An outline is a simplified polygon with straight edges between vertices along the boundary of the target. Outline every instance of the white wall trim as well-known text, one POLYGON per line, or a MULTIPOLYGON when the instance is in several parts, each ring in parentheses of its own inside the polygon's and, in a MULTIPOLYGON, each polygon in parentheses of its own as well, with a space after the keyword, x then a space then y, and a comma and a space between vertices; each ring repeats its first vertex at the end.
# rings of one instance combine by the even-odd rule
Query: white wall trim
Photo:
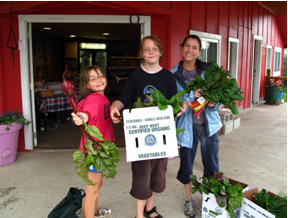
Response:
MULTIPOLYGON (((29 71, 28 37, 27 30, 27 24, 36 22, 39 23, 55 23, 59 22, 64 23, 113 23, 130 24, 130 16, 112 15, 18 15, 19 29, 19 39, 24 40, 25 42, 25 50, 20 50, 20 66, 21 82, 22 100, 23 114, 27 120, 32 120, 36 118, 33 115, 32 110, 35 109, 31 107, 31 103, 29 71)), ((33 134, 32 125, 24 126, 24 130, 25 150, 34 150, 33 141, 33 134)), ((141 24, 141 29, 143 29, 143 36, 147 36, 151 35, 151 16, 139 16, 140 19, 139 24, 141 24)))

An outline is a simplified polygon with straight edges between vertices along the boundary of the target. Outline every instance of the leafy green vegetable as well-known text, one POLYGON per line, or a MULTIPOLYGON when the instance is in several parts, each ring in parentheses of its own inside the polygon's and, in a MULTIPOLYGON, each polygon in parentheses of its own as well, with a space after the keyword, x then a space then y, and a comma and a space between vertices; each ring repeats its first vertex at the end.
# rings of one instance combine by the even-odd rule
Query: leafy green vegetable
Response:
POLYGON ((229 108, 234 115, 239 113, 235 100, 240 100, 240 101, 244 100, 243 93, 243 91, 238 87, 236 79, 230 78, 229 79, 230 75, 229 71, 224 71, 223 67, 219 67, 216 61, 212 59, 211 65, 205 73, 205 81, 199 76, 194 79, 196 80, 191 81, 185 88, 186 93, 192 91, 190 90, 204 89, 200 92, 204 95, 203 96, 207 102, 219 102, 223 104, 225 108, 229 108))
MULTIPOLYGON (((158 91, 152 90, 152 96, 147 94, 145 94, 145 97, 147 101, 148 99, 148 103, 146 103, 142 102, 141 97, 138 98, 136 103, 136 107, 139 108, 147 107, 158 106, 160 110, 164 110, 168 108, 168 104, 172 106, 174 115, 176 115, 179 111, 182 105, 182 101, 181 96, 186 93, 185 92, 184 90, 181 91, 172 96, 170 100, 167 100, 161 91, 158 91)), ((186 129, 182 129, 176 128, 176 132, 177 134, 182 132, 186 129)))
POLYGON ((93 165, 97 170, 103 174, 103 177, 109 178, 113 178, 117 173, 116 168, 118 163, 120 159, 119 155, 119 151, 116 145, 110 140, 105 140, 97 127, 88 125, 85 123, 83 123, 85 130, 85 143, 82 151, 75 151, 73 154, 73 160, 76 165, 76 171, 79 176, 84 179, 87 185, 94 185, 90 179, 89 181, 88 174, 90 165, 93 165), (97 139, 102 141, 96 141, 93 137, 97 139))
POLYGON ((277 218, 282 218, 287 217, 287 196, 280 197, 275 195, 276 196, 272 196, 267 193, 266 192, 263 188, 260 193, 254 193, 255 199, 255 203, 264 209, 273 214, 276 215, 277 218))
POLYGON ((241 185, 239 183, 237 184, 231 185, 228 178, 221 176, 218 179, 219 174, 223 175, 223 173, 219 172, 221 173, 215 174, 215 178, 213 177, 208 177, 210 178, 205 177, 203 178, 202 183, 199 183, 196 176, 191 174, 190 178, 192 182, 193 187, 191 191, 192 191, 193 194, 198 191, 201 193, 203 192, 208 195, 210 193, 214 194, 218 205, 223 208, 226 206, 226 208, 225 208, 228 212, 231 218, 235 218, 234 210, 240 207, 243 197, 243 192, 242 194, 243 189, 241 185))

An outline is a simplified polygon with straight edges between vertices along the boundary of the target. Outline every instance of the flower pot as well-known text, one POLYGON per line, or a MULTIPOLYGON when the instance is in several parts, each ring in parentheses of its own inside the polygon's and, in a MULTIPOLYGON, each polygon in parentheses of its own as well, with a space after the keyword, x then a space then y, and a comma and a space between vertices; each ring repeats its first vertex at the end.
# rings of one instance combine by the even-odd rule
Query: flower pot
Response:
POLYGON ((6 130, 7 126, 8 125, 0 125, 0 139, 1 143, 0 148, 0 166, 2 166, 15 162, 17 155, 17 149, 18 143, 19 131, 22 127, 22 124, 16 123, 12 123, 12 126, 8 126, 10 130, 6 130))

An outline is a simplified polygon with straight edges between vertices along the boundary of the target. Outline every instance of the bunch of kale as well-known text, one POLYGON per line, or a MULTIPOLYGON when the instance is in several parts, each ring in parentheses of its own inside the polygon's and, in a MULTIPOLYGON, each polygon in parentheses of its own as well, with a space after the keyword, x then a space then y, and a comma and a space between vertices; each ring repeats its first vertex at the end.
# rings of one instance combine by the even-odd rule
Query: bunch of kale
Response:
POLYGON ((204 81, 199 75, 195 80, 191 81, 185 88, 186 93, 192 90, 202 89, 201 93, 207 102, 219 102, 223 104, 225 108, 229 108, 234 115, 239 113, 235 100, 239 100, 241 101, 245 99, 242 95, 243 91, 238 87, 236 79, 230 78, 229 79, 230 75, 229 71, 224 71, 223 67, 219 67, 215 60, 213 60, 208 70, 204 73, 205 77, 204 81))

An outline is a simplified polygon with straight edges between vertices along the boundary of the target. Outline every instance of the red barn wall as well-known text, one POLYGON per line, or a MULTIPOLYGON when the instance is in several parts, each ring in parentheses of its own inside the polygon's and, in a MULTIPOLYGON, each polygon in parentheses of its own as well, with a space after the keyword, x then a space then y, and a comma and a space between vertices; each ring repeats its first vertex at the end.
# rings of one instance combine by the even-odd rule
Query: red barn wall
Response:
MULTIPOLYGON (((274 47, 279 47, 283 48, 287 41, 281 34, 281 29, 279 25, 279 18, 255 2, 239 1, 234 2, 188 1, 167 1, 123 2, 119 1, 115 2, 86 2, 13 2, 13 24, 16 40, 19 39, 17 14, 42 14, 113 15, 146 15, 151 16, 151 34, 156 35, 161 39, 164 49, 165 57, 161 65, 169 69, 176 65, 181 59, 179 46, 183 39, 189 34, 189 30, 194 30, 221 35, 221 60, 220 65, 227 69, 228 43, 228 37, 239 38, 238 84, 244 92, 245 101, 237 102, 238 106, 244 109, 250 107, 252 65, 253 37, 254 34, 263 37, 261 73, 261 84, 259 97, 263 98, 265 94, 265 81, 266 45, 272 46, 272 68, 274 47)), ((6 46, 10 25, 10 18, 9 16, 10 2, 1 2, 0 13, 0 112, 11 109, 22 109, 22 105, 19 50, 14 50, 14 60, 15 68, 13 69, 11 50, 6 46)), ((20 132, 19 143, 20 151, 24 146, 23 128, 20 132)))

